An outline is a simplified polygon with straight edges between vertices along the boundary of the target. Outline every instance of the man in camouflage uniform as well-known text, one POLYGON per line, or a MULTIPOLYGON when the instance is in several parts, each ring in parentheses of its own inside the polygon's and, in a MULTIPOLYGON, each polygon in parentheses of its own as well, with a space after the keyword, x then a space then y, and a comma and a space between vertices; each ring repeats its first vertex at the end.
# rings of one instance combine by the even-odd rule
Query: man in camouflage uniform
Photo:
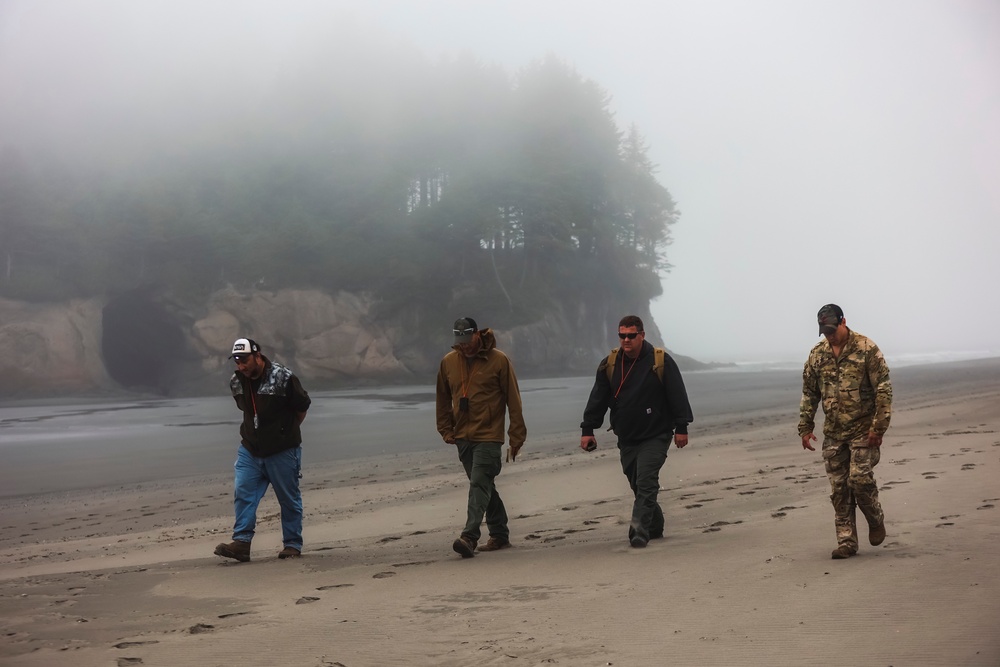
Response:
POLYGON ((855 507, 860 507, 869 525, 869 543, 876 547, 885 539, 884 517, 873 472, 880 459, 880 447, 891 418, 892 391, 887 364, 877 345, 866 337, 849 329, 841 307, 828 303, 817 312, 820 332, 825 338, 812 349, 803 369, 803 384, 798 431, 803 448, 814 451, 814 418, 821 401, 825 417, 823 432, 822 454, 831 487, 831 500, 834 507, 838 546, 831 554, 834 559, 849 558, 857 553, 858 547, 855 507))

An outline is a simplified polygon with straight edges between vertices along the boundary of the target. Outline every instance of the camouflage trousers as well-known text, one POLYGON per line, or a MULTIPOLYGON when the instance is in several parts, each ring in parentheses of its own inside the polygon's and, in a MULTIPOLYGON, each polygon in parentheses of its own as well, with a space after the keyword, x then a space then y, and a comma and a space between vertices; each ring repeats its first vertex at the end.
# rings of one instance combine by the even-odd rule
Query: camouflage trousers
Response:
POLYGON ((823 442, 822 451, 826 471, 831 487, 831 500, 835 513, 835 522, 838 544, 847 546, 855 552, 858 550, 858 542, 855 507, 860 508, 871 528, 882 524, 884 517, 878 496, 878 490, 873 471, 880 459, 880 447, 867 447, 867 434, 850 441, 840 441, 825 437, 823 442))

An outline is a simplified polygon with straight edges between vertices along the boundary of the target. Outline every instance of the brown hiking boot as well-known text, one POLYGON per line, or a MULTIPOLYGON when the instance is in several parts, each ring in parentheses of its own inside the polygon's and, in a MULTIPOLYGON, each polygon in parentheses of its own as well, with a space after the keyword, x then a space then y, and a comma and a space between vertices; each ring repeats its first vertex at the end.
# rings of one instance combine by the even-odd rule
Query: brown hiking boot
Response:
POLYGON ((481 552, 486 552, 495 551, 511 547, 512 545, 508 539, 490 537, 486 543, 477 549, 481 552))
POLYGON ((240 562, 250 562, 250 550, 251 546, 249 542, 236 541, 226 544, 220 544, 214 549, 214 554, 224 557, 234 559, 240 562))
POLYGON ((884 521, 877 526, 870 528, 869 537, 869 541, 872 546, 878 546, 884 541, 886 534, 885 525, 884 527, 884 521))
POLYGON ((301 551, 297 548, 285 546, 279 553, 278 556, 279 559, 296 558, 301 556, 301 551))
POLYGON ((853 550, 847 545, 841 545, 833 551, 831 555, 832 559, 845 559, 851 557, 857 552, 853 550))
POLYGON ((453 550, 458 553, 464 558, 473 558, 477 546, 477 542, 463 535, 454 541, 453 546, 453 550))

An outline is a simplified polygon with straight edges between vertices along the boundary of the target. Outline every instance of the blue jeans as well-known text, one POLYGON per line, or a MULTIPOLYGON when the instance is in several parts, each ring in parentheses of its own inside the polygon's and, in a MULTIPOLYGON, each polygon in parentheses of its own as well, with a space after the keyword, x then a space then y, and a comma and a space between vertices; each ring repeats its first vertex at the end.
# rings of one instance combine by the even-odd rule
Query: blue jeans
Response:
POLYGON ((465 440, 456 440, 459 457, 470 481, 467 514, 467 522, 462 534, 477 543, 481 536, 481 523, 485 517, 490 536, 509 541, 508 518, 503 501, 496 490, 494 480, 501 470, 501 451, 503 443, 480 442, 476 443, 465 440))
POLYGON ((302 550, 302 531, 303 507, 299 484, 301 465, 301 447, 291 448, 265 458, 255 457, 241 444, 235 464, 235 483, 234 487, 235 517, 233 539, 250 543, 254 537, 257 508, 269 485, 273 486, 281 511, 281 522, 284 546, 302 550))

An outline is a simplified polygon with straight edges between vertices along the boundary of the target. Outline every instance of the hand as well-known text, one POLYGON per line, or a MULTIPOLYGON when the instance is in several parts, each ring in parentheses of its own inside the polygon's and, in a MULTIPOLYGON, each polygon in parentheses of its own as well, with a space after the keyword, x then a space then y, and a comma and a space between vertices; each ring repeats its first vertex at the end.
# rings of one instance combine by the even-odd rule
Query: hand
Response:
POLYGON ((512 461, 516 460, 518 454, 524 443, 521 443, 516 445, 512 444, 509 445, 510 456, 512 461))
POLYGON ((867 442, 868 447, 874 447, 876 448, 881 446, 883 438, 883 436, 870 431, 868 435, 867 442))
POLYGON ((450 444, 456 444, 456 439, 453 434, 450 436, 443 436, 443 439, 445 443, 450 444))
POLYGON ((802 436, 801 439, 803 449, 806 449, 811 451, 815 451, 815 449, 810 443, 810 441, 815 441, 817 440, 816 436, 811 433, 802 436))
POLYGON ((595 436, 581 436, 580 444, 580 448, 585 451, 590 452, 596 450, 597 446, 597 442, 595 436))
POLYGON ((688 443, 688 434, 674 434, 674 442, 677 448, 681 448, 685 447, 688 443))

